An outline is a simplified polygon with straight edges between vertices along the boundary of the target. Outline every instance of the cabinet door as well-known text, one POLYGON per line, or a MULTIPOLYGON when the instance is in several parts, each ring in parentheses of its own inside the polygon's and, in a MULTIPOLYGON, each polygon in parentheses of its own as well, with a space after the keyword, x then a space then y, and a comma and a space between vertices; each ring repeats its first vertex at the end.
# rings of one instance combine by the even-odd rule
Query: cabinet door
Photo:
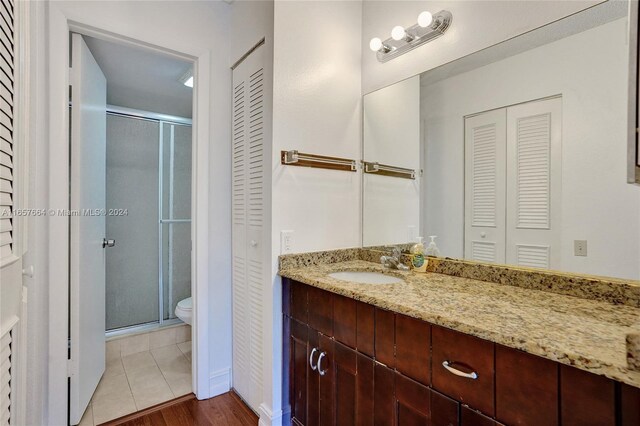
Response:
POLYGON ((558 364, 552 361, 520 351, 497 345, 496 350, 496 418, 506 424, 513 425, 544 425, 553 426, 558 424, 558 364))
POLYGON ((309 328, 308 348, 307 361, 307 419, 306 426, 316 426, 320 425, 319 421, 320 413, 320 377, 317 371, 317 364, 320 352, 319 333, 311 328, 309 328))
POLYGON ((290 318, 289 323, 290 336, 289 337, 290 342, 289 347, 289 395, 291 407, 292 424, 307 425, 307 385, 308 363, 308 326, 290 318))
POLYGON ((459 403, 431 389, 430 393, 431 419, 430 426, 457 426, 459 423, 459 403))
POLYGON ((335 342, 334 346, 332 374, 328 377, 326 375, 321 378, 321 381, 327 379, 334 380, 335 390, 335 425, 351 426, 356 424, 357 412, 357 385, 358 373, 357 366, 358 360, 356 352, 342 344, 335 342))
POLYGON ((370 358, 358 352, 357 357, 357 368, 356 397, 357 410, 356 421, 356 426, 370 426, 374 424, 374 361, 370 358))
POLYGON ((429 388, 398 373, 395 374, 395 397, 397 417, 397 426, 430 426, 430 414, 431 410, 430 403, 430 392, 429 388))
POLYGON ((319 377, 319 425, 326 426, 335 424, 335 412, 336 370, 334 362, 335 356, 334 342, 331 338, 319 333, 319 343, 320 355, 318 356, 317 371, 316 377, 319 377))
POLYGON ((374 424, 377 426, 395 426, 396 424, 395 374, 394 371, 381 364, 376 362, 374 368, 374 424))
POLYGON ((560 369, 561 373, 561 399, 560 403, 561 409, 561 425, 566 426, 612 426, 616 424, 615 415, 615 395, 614 382, 606 377, 597 375, 572 367, 561 365, 560 369))
POLYGON ((466 406, 462 406, 460 411, 461 415, 460 422, 460 426, 500 426, 500 424, 488 417, 466 406))
POLYGON ((640 388, 633 387, 625 384, 621 384, 621 426, 635 426, 640 425, 640 388))

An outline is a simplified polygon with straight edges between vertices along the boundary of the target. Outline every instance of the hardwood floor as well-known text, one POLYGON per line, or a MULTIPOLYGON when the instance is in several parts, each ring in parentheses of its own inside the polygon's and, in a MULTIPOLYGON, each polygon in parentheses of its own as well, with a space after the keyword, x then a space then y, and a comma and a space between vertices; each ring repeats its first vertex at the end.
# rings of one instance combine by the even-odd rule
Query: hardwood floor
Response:
POLYGON ((103 424, 103 426, 212 426, 245 426, 258 424, 258 418, 240 398, 234 392, 230 392, 207 400, 198 401, 193 394, 170 401, 137 413, 131 414, 103 424))

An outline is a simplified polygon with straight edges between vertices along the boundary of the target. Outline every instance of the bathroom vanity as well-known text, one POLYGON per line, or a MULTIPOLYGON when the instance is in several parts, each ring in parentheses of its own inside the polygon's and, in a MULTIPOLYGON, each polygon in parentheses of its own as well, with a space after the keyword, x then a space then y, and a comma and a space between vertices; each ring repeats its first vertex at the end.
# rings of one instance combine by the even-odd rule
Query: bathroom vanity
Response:
POLYGON ((636 300, 640 289, 635 282, 607 282, 594 278, 446 260, 433 261, 430 269, 451 274, 431 272, 424 274, 387 270, 375 262, 376 252, 360 249, 281 257, 280 274, 283 278, 284 395, 291 407, 291 423, 298 425, 502 425, 639 425, 640 417, 640 371, 635 371, 627 361, 626 336, 640 330, 640 311, 636 300), (372 284, 343 281, 328 275, 337 271, 365 271, 389 274, 403 280, 395 284, 372 284))

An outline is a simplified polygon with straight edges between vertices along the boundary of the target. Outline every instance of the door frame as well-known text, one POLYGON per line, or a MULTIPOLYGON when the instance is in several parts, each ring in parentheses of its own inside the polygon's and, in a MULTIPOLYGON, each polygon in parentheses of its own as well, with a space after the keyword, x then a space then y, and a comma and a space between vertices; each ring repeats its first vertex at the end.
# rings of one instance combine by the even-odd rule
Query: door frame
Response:
MULTIPOLYGON (((192 386, 198 399, 210 398, 209 373, 210 354, 209 347, 209 246, 208 242, 209 188, 209 150, 210 84, 211 78, 210 51, 181 52, 118 35, 105 28, 95 28, 85 23, 72 20, 52 3, 49 6, 49 31, 48 35, 49 65, 49 184, 48 209, 69 209, 69 119, 68 104, 70 31, 110 41, 146 48, 192 62, 194 67, 193 111, 192 156, 192 277, 191 291, 195 302, 192 329, 192 386)), ((50 424, 66 424, 68 417, 67 399, 68 395, 67 343, 68 334, 69 308, 69 222, 67 217, 51 215, 48 219, 49 227, 49 245, 47 249, 49 260, 49 299, 48 420, 50 424)))

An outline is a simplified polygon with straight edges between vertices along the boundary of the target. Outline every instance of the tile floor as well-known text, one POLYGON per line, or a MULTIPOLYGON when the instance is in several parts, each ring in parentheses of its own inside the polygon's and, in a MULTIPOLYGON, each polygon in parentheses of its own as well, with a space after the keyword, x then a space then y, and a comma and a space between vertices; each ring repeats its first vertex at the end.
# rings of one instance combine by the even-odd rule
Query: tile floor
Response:
POLYGON ((188 334, 178 327, 142 335, 134 336, 107 342, 107 363, 105 372, 80 423, 81 426, 93 426, 160 403, 191 392, 191 341, 183 341, 187 335, 190 339, 190 329, 188 334))

